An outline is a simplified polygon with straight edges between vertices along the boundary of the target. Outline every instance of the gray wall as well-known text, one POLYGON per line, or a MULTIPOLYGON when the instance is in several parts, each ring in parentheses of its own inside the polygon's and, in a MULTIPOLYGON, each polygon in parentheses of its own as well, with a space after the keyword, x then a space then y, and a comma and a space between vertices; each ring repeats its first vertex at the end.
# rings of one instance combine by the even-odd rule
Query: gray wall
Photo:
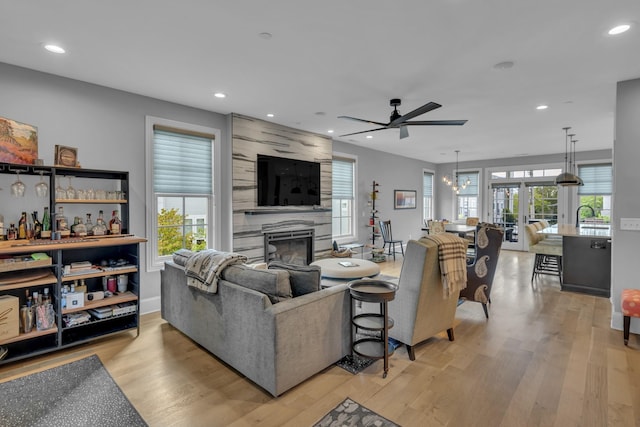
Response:
MULTIPOLYGON (((357 221, 358 241, 370 243, 370 230, 367 226, 370 212, 368 205, 368 195, 372 190, 372 184, 374 180, 380 184, 376 207, 382 220, 390 219, 392 222, 393 238, 406 241, 411 238, 416 239, 422 235, 422 174, 424 169, 435 171, 435 165, 427 162, 417 160, 368 149, 334 140, 333 145, 333 151, 357 156, 357 221), (394 209, 394 192, 396 190, 417 190, 417 209, 406 209, 398 210, 394 209)), ((383 240, 377 239, 376 245, 381 246, 383 240)))
MULTIPOLYGON (((612 248, 612 286, 611 290, 612 310, 612 327, 616 329, 622 329, 622 315, 620 305, 621 291, 626 288, 640 289, 637 266, 640 243, 640 231, 620 231, 620 218, 640 218, 640 192, 637 185, 640 180, 640 171, 637 166, 640 158, 640 127, 637 122, 640 115, 640 79, 618 82, 617 89, 614 153, 614 186, 612 232, 613 241, 612 248)), ((640 319, 632 318, 631 323, 631 330, 635 333, 640 333, 640 319)))
MULTIPOLYGON (((222 134, 223 156, 230 161, 223 161, 223 182, 231 183, 230 157, 227 116, 196 109, 137 95, 0 63, 0 92, 2 99, 0 106, 0 116, 37 126, 39 142, 39 156, 48 165, 52 165, 55 144, 77 147, 79 160, 84 168, 130 171, 130 200, 131 233, 145 237, 145 116, 150 115, 220 129, 222 134)), ((159 309, 159 272, 147 273, 144 269, 146 265, 145 250, 142 246, 141 307, 143 313, 159 309)), ((217 199, 222 203, 224 230, 231 230, 230 184, 217 199)), ((20 206, 3 202, 0 209, 8 224, 10 218, 19 218, 20 206)), ((23 210, 30 211, 38 209, 41 216, 43 204, 41 200, 24 198, 24 203, 32 202, 23 210)), ((222 237, 223 245, 230 249, 230 234, 222 237)), ((3 183, 2 201, 7 200, 7 187, 3 183)))

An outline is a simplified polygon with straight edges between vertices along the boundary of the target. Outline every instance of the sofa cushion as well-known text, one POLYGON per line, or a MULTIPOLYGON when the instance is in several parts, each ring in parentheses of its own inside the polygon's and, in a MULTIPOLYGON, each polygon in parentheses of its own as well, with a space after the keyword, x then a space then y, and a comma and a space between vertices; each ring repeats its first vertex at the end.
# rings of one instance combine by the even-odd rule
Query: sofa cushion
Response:
POLYGON ((292 293, 289 273, 284 270, 255 269, 243 264, 237 264, 226 267, 221 274, 222 279, 253 290, 266 294, 273 304, 281 301, 292 298, 292 293))
POLYGON ((295 297, 318 291, 320 290, 321 274, 321 270, 319 266, 313 266, 311 265, 305 266, 275 262, 271 262, 269 265, 269 269, 279 269, 289 271, 291 288, 293 297, 295 297))

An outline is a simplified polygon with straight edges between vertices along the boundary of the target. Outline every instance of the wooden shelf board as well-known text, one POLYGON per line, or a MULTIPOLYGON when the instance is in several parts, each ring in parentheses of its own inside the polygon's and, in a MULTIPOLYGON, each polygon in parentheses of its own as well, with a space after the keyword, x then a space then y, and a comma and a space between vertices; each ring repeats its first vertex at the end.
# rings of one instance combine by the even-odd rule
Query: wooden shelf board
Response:
POLYGON ((90 270, 86 273, 71 274, 67 275, 63 275, 62 280, 64 282, 70 282, 76 280, 92 278, 123 274, 134 273, 138 271, 136 267, 132 265, 132 267, 120 269, 108 270, 96 269, 90 270))
POLYGON ((13 246, 0 248, 0 255, 5 254, 13 254, 35 252, 39 252, 62 249, 64 250, 125 245, 147 242, 147 239, 131 235, 116 235, 112 236, 90 237, 81 239, 71 238, 72 242, 65 242, 66 239, 54 240, 42 240, 26 241, 26 243, 13 246))
POLYGON ((46 285, 51 284, 56 284, 57 280, 56 276, 49 270, 46 276, 33 279, 28 279, 29 276, 17 277, 14 282, 9 282, 12 280, 10 275, 3 275, 0 281, 0 292, 5 290, 18 289, 30 287, 46 285))
POLYGON ((121 204, 128 203, 128 199, 56 199, 56 203, 75 204, 121 204))
POLYGON ((22 333, 16 337, 11 338, 3 341, 0 341, 0 345, 4 345, 34 338, 51 334, 54 334, 58 332, 57 326, 46 330, 41 331, 35 330, 35 329, 28 333, 22 333))
POLYGON ((133 301, 137 301, 138 297, 130 291, 99 300, 95 301, 85 301, 84 307, 80 307, 71 309, 64 309, 61 314, 68 314, 81 311, 89 310, 89 309, 101 307, 133 301))

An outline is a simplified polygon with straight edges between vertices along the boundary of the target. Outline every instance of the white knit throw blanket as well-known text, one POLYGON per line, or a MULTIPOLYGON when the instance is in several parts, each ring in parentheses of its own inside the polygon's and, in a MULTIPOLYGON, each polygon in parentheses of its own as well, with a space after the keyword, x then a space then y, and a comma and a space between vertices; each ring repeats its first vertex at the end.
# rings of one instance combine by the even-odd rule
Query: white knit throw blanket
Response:
POLYGON ((185 264, 185 273, 187 276, 187 285, 197 288, 205 292, 212 293, 217 293, 217 283, 221 273, 225 267, 235 264, 247 262, 247 257, 236 253, 220 252, 213 250, 204 250, 195 253, 188 258, 185 264))
POLYGON ((440 267, 445 298, 449 298, 452 295, 456 295, 467 286, 467 269, 466 260, 467 240, 461 238, 454 234, 448 233, 440 233, 442 234, 429 235, 424 237, 438 244, 438 251, 440 267))

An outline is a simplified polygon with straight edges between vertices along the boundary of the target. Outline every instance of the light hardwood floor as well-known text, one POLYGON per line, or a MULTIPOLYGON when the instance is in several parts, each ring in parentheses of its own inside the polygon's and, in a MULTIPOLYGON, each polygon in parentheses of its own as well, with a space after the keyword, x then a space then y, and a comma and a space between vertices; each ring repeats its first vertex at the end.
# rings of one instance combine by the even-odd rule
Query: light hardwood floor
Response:
MULTIPOLYGON (((640 338, 632 334, 628 349, 623 344, 622 332, 610 329, 610 301, 604 298, 561 292, 556 277, 543 277, 531 286, 532 255, 526 253, 503 251, 493 287, 490 319, 486 320, 479 303, 465 303, 457 309, 454 342, 449 342, 444 333, 416 347, 416 361, 410 362, 403 347, 391 357, 388 378, 381 378, 382 361, 378 361, 356 376, 333 365, 278 398, 274 398, 205 351, 161 319, 158 313, 142 316, 140 337, 125 332, 90 344, 0 367, 0 382, 96 353, 126 395, 151 426, 310 426, 347 396, 403 426, 640 426, 640 338)), ((383 273, 398 276, 403 258, 382 264, 383 273)))

